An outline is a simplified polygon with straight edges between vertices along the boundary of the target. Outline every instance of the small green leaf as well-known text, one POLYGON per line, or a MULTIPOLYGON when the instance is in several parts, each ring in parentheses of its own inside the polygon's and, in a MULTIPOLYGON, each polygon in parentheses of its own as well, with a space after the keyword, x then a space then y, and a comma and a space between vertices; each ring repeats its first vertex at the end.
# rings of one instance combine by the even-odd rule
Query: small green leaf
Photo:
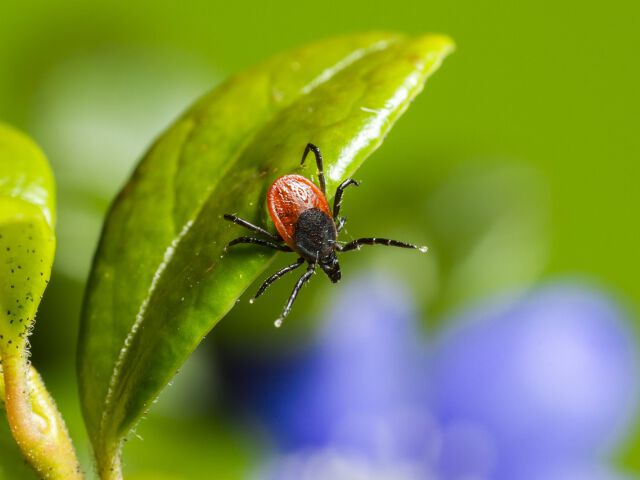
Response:
POLYGON ((313 161, 300 168, 300 158, 306 143, 313 142, 323 150, 329 193, 378 147, 389 130, 453 46, 449 38, 433 35, 411 38, 387 34, 361 34, 323 41, 276 57, 227 81, 193 106, 150 149, 110 209, 93 267, 83 312, 78 363, 84 414, 102 474, 116 466, 120 442, 210 329, 231 309, 240 295, 266 267, 273 255, 258 249, 240 249, 224 256, 223 246, 241 231, 221 218, 225 212, 237 213, 260 224, 268 225, 264 202, 266 189, 275 178, 294 171, 315 178, 313 161))
POLYGON ((9 353, 22 352, 38 306, 51 272, 55 248, 55 238, 53 229, 55 196, 53 176, 47 161, 42 152, 26 136, 6 125, 0 123, 0 315, 0 355, 4 356, 9 353))
POLYGON ((50 277, 55 251, 54 217, 55 205, 54 180, 46 158, 30 139, 8 126, 0 124, 0 346, 2 384, 0 390, 12 434, 24 457, 42 478, 78 479, 82 477, 76 457, 63 420, 41 379, 28 360, 28 340, 39 304, 50 277))

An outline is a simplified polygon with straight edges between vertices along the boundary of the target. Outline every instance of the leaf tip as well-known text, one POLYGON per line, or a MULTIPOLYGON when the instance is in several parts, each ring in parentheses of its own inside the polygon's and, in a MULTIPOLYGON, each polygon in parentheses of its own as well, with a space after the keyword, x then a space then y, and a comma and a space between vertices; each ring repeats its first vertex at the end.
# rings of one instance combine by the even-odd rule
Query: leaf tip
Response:
POLYGON ((443 57, 447 56, 455 51, 456 45, 453 39, 449 36, 445 34, 436 33, 422 34, 416 38, 416 41, 424 46, 425 50, 429 50, 438 52, 443 57))

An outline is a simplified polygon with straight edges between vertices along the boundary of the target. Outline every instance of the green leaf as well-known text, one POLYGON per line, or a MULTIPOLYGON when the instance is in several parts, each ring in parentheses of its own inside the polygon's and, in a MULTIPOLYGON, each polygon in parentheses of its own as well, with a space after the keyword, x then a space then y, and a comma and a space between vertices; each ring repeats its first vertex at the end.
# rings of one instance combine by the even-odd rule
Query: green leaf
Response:
POLYGON ((27 333, 33 323, 36 311, 50 275, 55 251, 55 239, 53 227, 55 211, 54 177, 44 155, 32 141, 21 133, 6 125, 0 123, 0 339, 0 356, 22 351, 27 339, 27 333))
POLYGON ((37 309, 50 277, 55 251, 54 212, 55 200, 53 175, 44 154, 24 135, 8 126, 0 124, 0 348, 2 383, 0 390, 12 434, 24 457, 41 477, 73 479, 82 477, 77 460, 63 420, 41 379, 28 360, 28 336, 33 326, 37 309))
POLYGON ((300 168, 300 157, 307 142, 313 142, 323 150, 328 189, 331 193, 342 180, 351 175, 380 144, 389 130, 453 46, 449 38, 433 35, 411 38, 390 34, 360 34, 323 41, 278 56, 227 81, 198 102, 155 142, 115 201, 108 216, 92 270, 83 312, 78 363, 84 414, 101 470, 114 468, 120 442, 206 334, 231 309, 240 295, 267 266, 274 255, 259 249, 240 249, 224 256, 223 246, 242 231, 222 219, 223 213, 235 213, 266 226, 265 191, 275 178, 294 171, 316 178, 313 161, 300 168))

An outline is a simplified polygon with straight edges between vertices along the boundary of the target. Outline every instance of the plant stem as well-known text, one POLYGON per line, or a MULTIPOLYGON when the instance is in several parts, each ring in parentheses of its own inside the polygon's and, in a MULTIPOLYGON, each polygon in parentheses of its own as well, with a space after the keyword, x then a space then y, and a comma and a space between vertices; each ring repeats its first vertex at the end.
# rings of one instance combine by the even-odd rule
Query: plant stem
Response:
POLYGON ((109 447, 103 450, 106 452, 103 456, 97 456, 99 478, 102 480, 122 480, 123 478, 121 463, 121 453, 120 455, 121 447, 119 443, 117 445, 109 447))
POLYGON ((11 353, 2 355, 2 370, 4 381, 4 395, 7 418, 14 438, 25 458, 41 477, 47 479, 78 480, 83 478, 66 426, 53 400, 36 370, 30 364, 25 353, 11 353))

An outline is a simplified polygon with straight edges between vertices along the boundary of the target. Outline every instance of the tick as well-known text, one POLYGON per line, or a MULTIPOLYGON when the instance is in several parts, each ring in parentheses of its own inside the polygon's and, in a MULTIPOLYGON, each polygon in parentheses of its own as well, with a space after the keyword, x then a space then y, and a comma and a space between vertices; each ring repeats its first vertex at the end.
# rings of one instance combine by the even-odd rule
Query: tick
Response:
POLYGON ((344 190, 351 185, 358 186, 357 182, 349 177, 337 187, 332 210, 327 200, 322 156, 318 147, 309 142, 304 151, 301 162, 302 166, 309 153, 313 152, 317 163, 319 188, 310 180, 300 175, 292 174, 278 178, 269 188, 266 201, 269 213, 278 233, 273 234, 262 228, 231 214, 225 214, 223 218, 261 235, 266 238, 249 237, 245 236, 234 239, 225 248, 240 244, 251 244, 286 252, 296 252, 299 256, 296 262, 283 268, 266 279, 250 302, 261 296, 271 284, 288 273, 307 263, 307 270, 297 281, 280 317, 275 322, 275 326, 280 327, 284 318, 288 315, 301 289, 310 279, 319 266, 334 284, 342 278, 337 253, 359 250, 362 245, 382 245, 427 251, 427 247, 421 247, 400 241, 382 238, 364 237, 344 243, 338 241, 338 236, 346 222, 346 218, 339 216, 344 190))

